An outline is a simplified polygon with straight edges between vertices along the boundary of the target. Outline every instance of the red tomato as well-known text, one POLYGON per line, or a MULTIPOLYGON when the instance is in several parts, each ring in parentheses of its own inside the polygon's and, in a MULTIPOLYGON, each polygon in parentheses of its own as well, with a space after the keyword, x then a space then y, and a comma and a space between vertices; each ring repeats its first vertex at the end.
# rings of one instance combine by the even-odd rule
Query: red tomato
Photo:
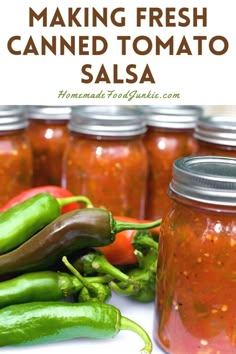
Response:
MULTIPOLYGON (((61 187, 52 185, 47 185, 45 186, 41 186, 25 190, 25 191, 17 195, 8 201, 5 205, 0 208, 0 212, 2 212, 17 204, 30 198, 42 192, 47 193, 52 195, 56 198, 72 197, 73 195, 70 191, 61 187)), ((61 212, 64 213, 74 210, 78 208, 78 204, 75 202, 72 203, 67 205, 61 208, 61 212)))
MULTIPOLYGON (((115 240, 112 244, 98 248, 104 255, 109 262, 115 265, 121 265, 136 264, 138 261, 134 253, 134 248, 132 244, 132 241, 137 231, 135 230, 126 230, 116 234, 115 240)), ((133 223, 144 223, 151 222, 148 220, 138 220, 134 218, 123 216, 114 216, 115 221, 116 220, 133 223)), ((159 235, 160 226, 150 229, 150 231, 154 237, 159 235)))

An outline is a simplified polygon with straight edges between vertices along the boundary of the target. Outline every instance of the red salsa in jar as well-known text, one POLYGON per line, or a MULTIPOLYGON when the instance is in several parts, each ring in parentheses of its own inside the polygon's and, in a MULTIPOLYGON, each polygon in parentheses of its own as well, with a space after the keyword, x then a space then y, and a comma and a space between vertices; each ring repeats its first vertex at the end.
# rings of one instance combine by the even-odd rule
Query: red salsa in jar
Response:
POLYGON ((154 332, 157 343, 167 352, 173 354, 231 354, 236 353, 236 210, 236 159, 227 157, 207 156, 195 156, 176 160, 174 164, 173 177, 169 192, 172 200, 172 204, 161 225, 157 275, 157 290, 156 295, 154 332))
POLYGON ((27 137, 26 130, 28 123, 24 116, 24 112, 22 106, 0 106, 0 206, 4 205, 11 198, 32 186, 32 151, 27 137))
POLYGON ((63 170, 63 186, 67 188, 74 194, 82 194, 90 198, 94 205, 98 207, 102 206, 110 210, 113 214, 131 216, 137 218, 143 218, 144 214, 146 195, 146 187, 148 167, 146 151, 143 142, 143 135, 146 130, 145 123, 136 111, 126 107, 120 106, 85 106, 83 107, 74 107, 71 120, 69 127, 70 133, 70 137, 64 157, 63 170))
POLYGON ((29 121, 29 125, 27 131, 31 144, 33 153, 33 186, 48 185, 61 185, 62 171, 62 158, 68 138, 68 125, 71 114, 71 107, 55 106, 28 106, 27 116, 29 121))
POLYGON ((214 155, 223 156, 236 157, 236 116, 209 116, 207 117, 201 117, 198 121, 195 129, 194 136, 197 142, 197 155, 214 155))
POLYGON ((163 217, 168 209, 170 204, 170 200, 167 193, 169 184, 172 177, 172 164, 177 158, 192 155, 196 152, 196 143, 193 134, 197 119, 202 112, 201 108, 194 106, 146 106, 143 111, 148 129, 144 140, 148 155, 150 166, 148 181, 148 187, 146 209, 146 213, 145 218, 155 220, 163 217))

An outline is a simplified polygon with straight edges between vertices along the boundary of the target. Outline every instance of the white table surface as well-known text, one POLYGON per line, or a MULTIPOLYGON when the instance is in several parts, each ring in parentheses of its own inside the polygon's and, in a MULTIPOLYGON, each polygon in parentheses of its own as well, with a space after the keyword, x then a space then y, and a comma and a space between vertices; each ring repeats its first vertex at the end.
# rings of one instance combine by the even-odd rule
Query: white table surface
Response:
MULTIPOLYGON (((69 341, 60 342, 44 345, 10 348, 1 348, 0 350, 1 354, 15 354, 19 353, 34 354, 57 354, 62 353, 67 354, 89 354, 93 353, 98 354, 110 354, 114 353, 131 354, 138 354, 143 346, 143 342, 136 333, 129 331, 121 331, 116 337, 106 340, 77 339, 69 341)), ((152 303, 145 304, 136 302, 124 297, 113 294, 109 302, 118 307, 123 315, 139 323, 149 334, 153 341, 153 354, 163 354, 163 350, 159 349, 153 339, 153 320, 154 304, 152 303)))

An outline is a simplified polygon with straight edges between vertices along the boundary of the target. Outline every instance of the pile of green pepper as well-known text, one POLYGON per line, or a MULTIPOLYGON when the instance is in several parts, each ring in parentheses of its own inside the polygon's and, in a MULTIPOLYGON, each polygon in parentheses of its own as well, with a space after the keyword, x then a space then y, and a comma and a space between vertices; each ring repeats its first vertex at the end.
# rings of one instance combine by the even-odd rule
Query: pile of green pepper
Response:
POLYGON ((91 202, 83 197, 74 197, 69 200, 58 200, 47 193, 41 193, 0 213, 0 274, 11 278, 0 283, 0 346, 20 345, 62 340, 81 337, 105 338, 114 336, 122 329, 129 329, 139 334, 144 341, 143 353, 152 353, 152 343, 150 338, 143 328, 129 319, 123 317, 117 308, 106 303, 113 291, 143 302, 152 301, 155 294, 155 290, 158 243, 151 235, 148 230, 160 224, 161 220, 148 223, 132 223, 115 220, 109 211, 101 208, 93 208, 91 202), (95 249, 113 243, 118 232, 131 229, 138 230, 133 240, 134 251, 138 261, 135 265, 119 268, 108 262, 100 250, 95 249), (85 202, 88 208, 74 210, 64 214, 60 214, 60 206, 73 201, 85 202), (59 301, 63 298, 70 301, 59 301))

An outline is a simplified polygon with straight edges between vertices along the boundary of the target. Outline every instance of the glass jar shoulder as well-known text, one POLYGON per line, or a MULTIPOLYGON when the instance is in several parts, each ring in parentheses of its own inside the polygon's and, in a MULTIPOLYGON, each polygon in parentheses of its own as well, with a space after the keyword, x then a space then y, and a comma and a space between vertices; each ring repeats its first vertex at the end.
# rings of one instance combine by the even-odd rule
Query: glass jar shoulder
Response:
POLYGON ((161 229, 164 235, 173 234, 176 241, 178 240, 191 242, 195 240, 201 242, 213 239, 216 240, 227 237, 228 240, 231 237, 236 238, 236 211, 222 207, 218 208, 217 206, 209 208, 207 204, 203 206, 197 203, 185 204, 173 201, 172 202, 171 206, 163 221, 161 229))
POLYGON ((0 133, 0 155, 9 155, 18 156, 23 154, 27 154, 30 149, 30 146, 28 138, 26 132, 23 130, 18 130, 20 131, 15 131, 0 133))
POLYGON ((165 129, 149 128, 145 135, 144 141, 147 148, 148 152, 156 158, 160 158, 164 155, 171 160, 175 159, 175 157, 184 156, 190 155, 196 152, 196 142, 193 136, 193 130, 177 130, 171 129, 167 130, 165 129))
POLYGON ((217 155, 222 156, 235 157, 236 159, 236 146, 229 146, 217 144, 210 143, 202 141, 197 141, 197 154, 200 155, 213 155, 211 156, 217 155))
POLYGON ((138 137, 129 139, 102 139, 94 137, 88 137, 76 134, 70 134, 69 142, 68 142, 66 155, 68 159, 69 158, 76 161, 78 156, 80 161, 107 161, 107 163, 111 163, 115 160, 129 161, 131 164, 137 160, 146 158, 146 151, 142 139, 138 137))
POLYGON ((43 143, 50 143, 50 141, 55 140, 59 141, 63 139, 67 138, 68 134, 68 120, 47 120, 36 119, 32 120, 29 120, 29 125, 27 129, 27 131, 28 135, 33 142, 34 144, 38 144, 39 146, 43 143))

